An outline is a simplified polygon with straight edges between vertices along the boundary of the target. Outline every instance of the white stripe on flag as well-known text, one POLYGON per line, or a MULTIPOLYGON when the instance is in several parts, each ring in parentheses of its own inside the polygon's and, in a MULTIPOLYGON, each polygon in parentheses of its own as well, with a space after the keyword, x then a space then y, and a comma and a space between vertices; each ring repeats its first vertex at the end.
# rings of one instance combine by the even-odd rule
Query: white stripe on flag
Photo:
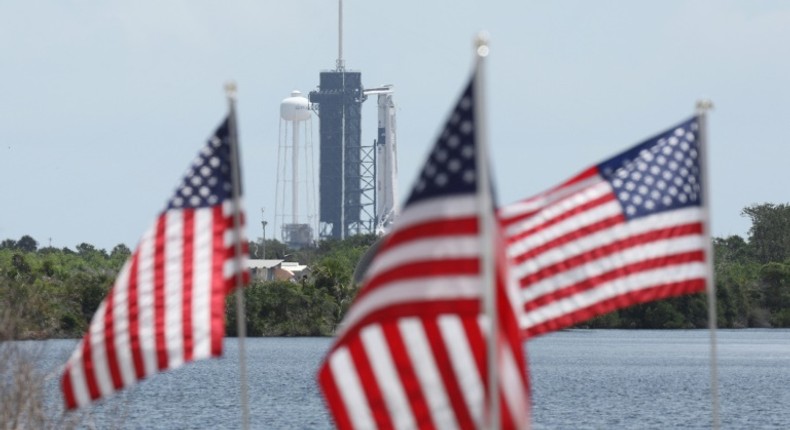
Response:
POLYGON ((500 387, 504 394, 505 402, 508 410, 516 423, 522 423, 529 422, 527 414, 528 410, 529 400, 526 396, 527 389, 524 385, 521 372, 514 357, 514 353, 510 344, 505 340, 501 344, 500 382, 500 387))
POLYGON ((329 366, 346 410, 354 428, 367 429, 371 429, 375 428, 375 422, 370 411, 366 397, 357 373, 350 353, 346 347, 342 347, 335 350, 329 357, 329 366))
POLYGON ((634 236, 679 225, 700 222, 702 214, 698 208, 687 208, 667 213, 661 213, 633 220, 622 224, 618 224, 601 231, 593 233, 583 237, 576 238, 572 241, 549 249, 536 255, 513 268, 514 275, 520 278, 527 276, 539 270, 543 267, 563 261, 597 248, 634 236))
POLYGON ((694 279, 703 279, 706 274, 705 262, 693 262, 688 264, 664 267, 659 269, 628 275, 600 285, 595 288, 575 294, 570 297, 556 301, 522 314, 520 325, 522 329, 527 329, 565 314, 569 314, 592 305, 618 296, 668 283, 687 281, 694 279))
POLYGON ((500 219, 508 220, 537 211, 569 196, 585 188, 590 187, 603 180, 597 175, 572 184, 569 184, 530 199, 514 203, 501 208, 500 215, 500 219))
MULTIPOLYGON (((573 232, 581 230, 586 227, 611 217, 621 214, 621 205, 615 200, 614 200, 574 215, 557 223, 513 243, 509 246, 508 253, 511 258, 526 253, 547 243, 557 238, 573 232)), ((542 225, 544 220, 552 219, 540 217, 542 225)))
POLYGON ((114 390, 108 366, 104 335, 104 316, 106 309, 106 298, 100 304, 93 316, 91 324, 89 328, 91 360, 93 365, 93 374, 102 397, 111 394, 114 390))
POLYGON ((384 397, 389 414, 396 429, 412 429, 417 427, 408 399, 398 375, 398 371, 393 362, 390 350, 381 327, 378 323, 367 326, 359 332, 368 361, 372 368, 381 392, 384 397))
POLYGON ((138 280, 139 330, 139 337, 140 349, 143 359, 145 374, 147 376, 154 374, 157 370, 155 327, 154 288, 154 273, 155 233, 157 222, 148 230, 141 240, 139 247, 138 280))
POLYGON ((86 405, 90 402, 90 396, 88 390, 83 361, 83 344, 85 340, 84 337, 77 345, 77 346, 69 361, 70 365, 69 370, 72 389, 76 403, 78 407, 86 405))
POLYGON ((433 260, 439 260, 457 258, 475 258, 479 256, 480 250, 480 241, 478 235, 463 236, 455 235, 436 238, 427 238, 411 241, 382 252, 378 253, 367 271, 363 282, 367 282, 376 275, 396 267, 411 263, 426 262, 433 260))
POLYGON ((575 210, 591 201, 612 193, 612 189, 609 183, 601 181, 593 186, 554 204, 543 208, 538 216, 531 217, 507 227, 506 232, 507 236, 513 236, 528 231, 537 227, 552 219, 562 215, 567 212, 575 210))
POLYGON ((460 317, 454 314, 444 314, 438 317, 438 322, 444 343, 451 358, 451 364, 468 409, 476 427, 481 429, 484 415, 483 406, 485 399, 483 385, 471 346, 469 345, 468 338, 460 317))
POLYGON ((123 385, 124 387, 133 384, 137 380, 134 367, 131 349, 128 301, 129 287, 129 277, 131 273, 131 257, 126 262, 120 272, 113 288, 114 293, 113 306, 113 317, 114 345, 116 349, 116 354, 123 385))
POLYGON ((424 396, 429 407, 433 422, 438 429, 457 429, 458 427, 453 408, 450 402, 423 326, 422 321, 418 318, 407 317, 398 320, 398 327, 405 344, 407 352, 418 379, 424 396))
POLYGON ((194 214, 193 271, 193 278, 192 323, 194 346, 194 359, 208 358, 211 353, 210 325, 211 313, 211 291, 213 236, 213 223, 212 208, 206 209, 195 209, 194 214))
POLYGON ((447 275, 442 277, 420 278, 413 279, 406 281, 399 281, 388 283, 359 298, 349 310, 344 319, 343 325, 338 331, 337 336, 343 335, 346 328, 354 326, 362 319, 373 312, 396 305, 410 303, 421 303, 433 301, 471 299, 480 297, 479 289, 480 281, 479 275, 465 276, 447 275))
POLYGON ((168 358, 168 368, 173 369, 183 364, 184 358, 182 305, 183 301, 183 251, 184 231, 183 210, 179 209, 169 210, 166 216, 165 247, 165 339, 168 358))
POLYGON ((398 218, 398 230, 403 230, 408 228, 413 225, 422 223, 426 221, 435 222, 440 222, 444 220, 448 220, 466 218, 477 215, 478 209, 477 207, 478 203, 477 198, 473 195, 455 196, 451 195, 444 197, 437 197, 420 201, 409 205, 408 210, 400 214, 398 218))
POLYGON ((695 251, 702 251, 704 244, 703 238, 697 234, 693 236, 683 236, 667 240, 662 240, 624 249, 618 252, 590 261, 571 269, 562 271, 552 276, 530 284, 524 288, 522 298, 525 302, 575 284, 587 279, 594 278, 608 272, 639 262, 680 253, 695 251))
MULTIPOLYGON (((243 245, 246 239, 243 233, 245 225, 245 220, 243 214, 243 201, 228 199, 223 202, 222 207, 223 225, 226 219, 230 220, 229 227, 225 229, 223 237, 224 244, 227 249, 231 249, 235 247, 236 243, 239 242, 243 245), (240 225, 233 228, 234 217, 237 212, 243 215, 239 219, 240 225)), ((237 272, 236 259, 232 258, 226 261, 231 263, 224 266, 224 275, 226 279, 232 278, 237 272)), ((244 261, 239 261, 240 267, 238 268, 243 270, 244 265, 244 261)), ((240 257, 246 259, 246 253, 240 257)), ((219 223, 219 220, 214 221, 219 223)))

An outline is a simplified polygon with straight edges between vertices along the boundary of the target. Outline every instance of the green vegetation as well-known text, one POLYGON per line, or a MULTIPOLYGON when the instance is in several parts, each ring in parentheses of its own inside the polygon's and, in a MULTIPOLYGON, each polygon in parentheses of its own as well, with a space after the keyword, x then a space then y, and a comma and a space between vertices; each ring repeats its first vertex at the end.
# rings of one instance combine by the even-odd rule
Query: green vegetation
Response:
MULTIPOLYGON (((752 224, 746 241, 738 235, 714 239, 714 266, 716 285, 718 327, 726 328, 769 327, 790 327, 790 204, 761 204, 747 207, 741 212, 743 216, 750 218, 752 224)), ((599 317, 585 324, 587 328, 707 328, 707 297, 703 294, 695 294, 636 306, 599 317)))
MULTIPOLYGON (((118 272, 131 253, 130 249, 122 244, 116 246, 110 253, 86 243, 79 244, 75 249, 39 248, 35 240, 28 235, 17 240, 7 239, 0 243, 0 317, 6 315, 13 316, 15 324, 0 324, 0 339, 78 338, 83 336, 93 314, 111 287, 118 272)), ((356 291, 352 285, 353 270, 363 254, 376 239, 375 235, 361 235, 343 241, 329 240, 312 249, 290 250, 277 241, 267 241, 266 258, 287 258, 310 266, 313 275, 299 283, 281 281, 265 282, 254 282, 245 290, 247 331, 250 336, 322 336, 331 335, 350 303, 356 291)), ((236 335, 235 299, 231 296, 227 300, 226 325, 228 335, 236 335)), ((253 258, 260 258, 261 247, 251 243, 253 258)))
POLYGON ((68 248, 59 249, 47 247, 39 249, 35 240, 28 236, 24 236, 17 241, 8 239, 0 243, 0 315, 12 311, 16 318, 16 324, 1 327, 3 339, 36 339, 56 337, 81 337, 92 315, 107 292, 119 270, 130 254, 130 250, 125 245, 117 245, 110 254, 84 242, 77 246, 76 251, 68 248))
MULTIPOLYGON (((86 243, 78 244, 75 249, 39 248, 37 242, 28 235, 17 240, 7 239, 0 243, 0 321, 13 314, 14 324, 0 324, 0 339, 35 339, 59 337, 82 337, 92 315, 111 286, 117 273, 130 254, 130 249, 121 243, 108 252, 86 243)), ((355 266, 377 237, 368 235, 352 237, 344 241, 328 240, 314 248, 293 250, 274 240, 266 240, 265 258, 286 258, 310 266, 312 275, 298 283, 279 281, 253 283, 245 290, 247 333, 251 336, 323 336, 332 334, 357 292, 353 282, 355 266)), ((719 326, 731 328, 752 327, 790 327, 790 204, 761 204, 747 207, 741 213, 753 222, 747 239, 736 236, 714 239, 714 247, 719 326)), ((636 306, 596 318, 584 326, 598 328, 703 328, 707 323, 706 296, 697 294, 636 306)), ((227 303, 226 325, 228 336, 236 335, 235 299, 229 296, 227 303)), ((250 248, 253 258, 262 258, 264 247, 252 241, 250 248)))

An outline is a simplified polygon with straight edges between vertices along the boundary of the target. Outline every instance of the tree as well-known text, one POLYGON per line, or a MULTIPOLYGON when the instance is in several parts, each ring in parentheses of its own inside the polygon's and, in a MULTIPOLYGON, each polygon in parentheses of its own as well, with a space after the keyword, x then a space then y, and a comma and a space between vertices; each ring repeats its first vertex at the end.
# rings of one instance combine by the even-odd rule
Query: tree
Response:
POLYGON ((36 252, 38 245, 37 241, 28 235, 23 235, 16 243, 16 249, 25 252, 36 252))
MULTIPOLYGON (((291 252, 284 243, 278 241, 273 239, 267 239, 265 242, 265 255, 261 255, 263 259, 284 259, 285 255, 291 253, 291 252)), ((263 249, 261 249, 260 253, 263 253, 263 249)))
POLYGON ((762 284, 763 300, 763 307, 768 310, 771 325, 783 327, 790 326, 790 313, 786 311, 790 308, 790 265, 775 262, 771 262, 762 266, 760 270, 760 279, 762 284))
POLYGON ((16 270, 18 274, 28 274, 31 272, 31 268, 24 255, 20 253, 15 253, 12 258, 12 265, 16 270))
POLYGON ((777 204, 765 203, 763 204, 749 206, 743 209, 742 215, 750 218, 753 223, 749 231, 749 244, 758 262, 765 264, 771 262, 781 262, 790 258, 790 204, 777 204))
POLYGON ((96 252, 96 248, 92 245, 84 242, 76 246, 77 251, 80 255, 84 257, 96 252))
POLYGON ((753 257, 749 244, 741 237, 737 235, 732 235, 725 238, 714 238, 713 243, 715 262, 723 264, 725 263, 744 262, 751 261, 753 257))
POLYGON ((112 250, 109 257, 113 268, 119 270, 124 263, 131 255, 131 250, 124 244, 117 244, 112 250))

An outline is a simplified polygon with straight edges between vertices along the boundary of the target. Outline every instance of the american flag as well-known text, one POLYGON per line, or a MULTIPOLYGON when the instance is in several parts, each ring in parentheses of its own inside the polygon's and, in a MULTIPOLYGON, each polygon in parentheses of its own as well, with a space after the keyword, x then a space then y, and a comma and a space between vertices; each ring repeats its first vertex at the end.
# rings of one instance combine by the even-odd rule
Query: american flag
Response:
MULTIPOLYGON (((423 428, 485 428, 487 396, 486 339, 488 320, 481 313, 482 281, 480 260, 482 247, 493 247, 495 243, 482 243, 479 217, 480 207, 494 208, 489 198, 487 206, 478 193, 478 162, 476 154, 473 77, 452 113, 426 162, 406 204, 389 235, 377 250, 363 279, 363 285, 344 319, 336 339, 318 373, 319 385, 338 428, 423 428)), ((500 276, 498 286, 499 313, 500 391, 502 421, 508 429, 526 423, 529 405, 526 374, 515 313, 515 306, 504 306, 509 298, 504 289, 504 277, 500 276)))
POLYGON ((520 327, 527 336, 560 329, 623 307, 673 296, 704 291, 707 271, 705 250, 708 239, 703 199, 698 118, 694 117, 583 172, 566 182, 534 197, 503 208, 499 216, 508 238, 508 254, 512 261, 514 274, 520 281, 523 312, 520 318, 520 327))
POLYGON ((240 199, 234 201, 231 150, 234 117, 232 113, 223 122, 197 156, 164 210, 141 239, 135 251, 122 268, 110 291, 93 316, 88 332, 78 345, 66 364, 61 383, 65 404, 68 409, 78 408, 105 397, 157 372, 176 368, 189 361, 221 355, 224 332, 225 296, 234 286, 241 265, 235 252, 236 241, 243 241, 242 226, 234 226, 234 218, 244 220, 240 199))

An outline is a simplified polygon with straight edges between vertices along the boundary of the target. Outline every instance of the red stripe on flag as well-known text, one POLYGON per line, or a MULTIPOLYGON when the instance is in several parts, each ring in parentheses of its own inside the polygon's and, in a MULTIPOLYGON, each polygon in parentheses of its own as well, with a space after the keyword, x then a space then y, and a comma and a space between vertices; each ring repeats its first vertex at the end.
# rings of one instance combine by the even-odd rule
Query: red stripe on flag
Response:
POLYGON ((653 287, 634 291, 614 297, 610 299, 596 303, 588 307, 577 310, 528 328, 525 332, 526 337, 530 337, 572 326, 579 322, 622 308, 642 303, 704 291, 706 287, 705 279, 694 279, 686 281, 657 285, 653 287))
POLYGON ((71 376, 71 364, 66 364, 63 376, 61 380, 61 385, 62 391, 64 395, 64 399, 65 405, 67 409, 73 409, 77 407, 71 376))
POLYGON ((138 274, 139 266, 139 249, 132 256, 132 261, 130 266, 129 279, 128 307, 129 323, 130 347, 137 379, 141 379, 145 377, 145 367, 142 355, 142 347, 140 339, 139 320, 138 274))
POLYGON ((460 315, 462 317, 479 314, 481 310, 480 298, 464 299, 452 298, 452 299, 428 301, 410 302, 389 305, 384 308, 370 312, 363 318, 359 320, 346 332, 336 339, 335 346, 341 345, 345 340, 358 335, 358 333, 365 325, 373 323, 380 323, 383 325, 387 322, 396 323, 397 318, 410 317, 428 318, 447 313, 460 315))
POLYGON ((686 236, 702 234, 702 223, 692 223, 653 230, 640 234, 632 235, 620 240, 590 250, 586 252, 545 267, 540 270, 521 279, 521 286, 528 286, 541 280, 582 265, 591 261, 638 246, 657 241, 686 236))
POLYGON ((212 248, 211 259, 212 263, 210 303, 211 351, 211 356, 220 356, 222 352, 222 344, 224 332, 224 310, 225 292, 224 265, 226 260, 225 247, 225 233, 227 229, 221 204, 212 208, 212 248))
POLYGON ((377 428, 382 429, 392 429, 394 426, 387 412, 386 404, 369 361, 369 358, 364 348, 361 335, 351 339, 347 346, 349 352, 362 387, 365 393, 365 397, 375 420, 377 428))
POLYGON ((332 411, 332 418, 334 419, 336 427, 340 430, 351 430, 353 427, 345 405, 336 384, 329 365, 325 365, 320 370, 318 374, 318 382, 321 387, 324 398, 327 404, 327 408, 332 411))
POLYGON ((701 251, 693 251, 691 252, 681 253, 643 260, 618 268, 594 277, 587 277, 580 282, 555 291, 527 302, 524 307, 526 311, 530 311, 548 304, 595 288, 600 285, 622 277, 658 268, 679 265, 692 262, 705 262, 704 253, 701 251))
POLYGON ((167 215, 162 215, 158 218, 155 230, 154 243, 154 289, 153 293, 154 307, 154 320, 155 344, 158 370, 162 370, 167 369, 168 365, 167 348, 166 344, 165 321, 166 306, 165 299, 165 268, 166 260, 165 251, 166 229, 166 221, 167 215))
POLYGON ((452 359, 447 351, 445 342, 437 323, 436 317, 432 317, 423 319, 423 325, 438 369, 442 378, 442 382, 451 404, 457 421, 461 429, 473 429, 475 425, 474 421, 465 403, 464 397, 455 375, 452 363, 452 359))
MULTIPOLYGON (((583 237, 606 229, 615 225, 625 222, 625 217, 620 213, 578 228, 530 250, 513 257, 514 263, 521 263, 552 248, 555 248, 583 237)), ((592 200, 583 205, 566 212, 528 230, 508 238, 509 243, 515 243, 525 238, 536 234, 571 217, 590 210, 603 204, 608 203, 615 199, 613 194, 607 194, 597 199, 592 200)))
MULTIPOLYGON (((594 223, 586 225, 565 234, 523 253, 513 257, 514 263, 519 264, 549 250, 580 239, 581 238, 610 228, 614 226, 625 222, 625 217, 621 214, 617 214, 598 221, 594 223)), ((543 225, 534 231, 542 230, 546 226, 554 223, 550 222, 543 225)))
POLYGON ((123 382, 118 363, 114 339, 115 339, 114 330, 114 288, 109 291, 106 301, 104 320, 105 329, 104 330, 104 344, 108 365, 114 388, 119 391, 123 386, 123 382))
MULTIPOLYGON (((225 290, 226 294, 231 293, 235 288, 239 287, 236 270, 241 271, 241 287, 246 286, 250 280, 249 272, 243 267, 236 268, 234 265, 234 272, 227 277, 224 282, 225 290)), ((226 243, 223 252, 227 260, 238 258, 247 257, 249 254, 249 244, 243 240, 240 247, 241 254, 236 253, 236 243, 226 243)), ((232 214, 223 217, 222 222, 224 226, 229 229, 234 228, 235 222, 233 215, 232 214)), ((242 221, 239 228, 243 228, 244 222, 242 221)))
MULTIPOLYGON (((551 198, 554 194, 559 194, 568 188, 580 182, 599 175, 597 167, 591 167, 564 183, 536 197, 526 200, 526 202, 530 202, 551 198)), ((530 211, 507 217, 500 210, 500 214, 499 218, 502 226, 506 227, 520 222, 528 218, 545 209, 546 205, 540 205, 535 209, 530 211)))
POLYGON ((473 217, 469 218, 445 219, 432 219, 428 222, 424 222, 393 231, 389 237, 382 245, 378 253, 382 253, 392 248, 411 241, 418 240, 423 240, 441 236, 456 236, 473 235, 478 233, 477 219, 473 217))
POLYGON ((83 338, 83 357, 82 355, 83 363, 83 369, 90 398, 93 399, 99 398, 101 394, 96 380, 95 371, 95 365, 93 362, 91 342, 92 340, 90 329, 83 338))
POLYGON ((439 277, 451 275, 455 276, 474 275, 479 274, 479 258, 463 258, 451 259, 421 261, 414 262, 397 265, 390 269, 379 273, 367 281, 365 287, 358 295, 358 300, 364 297, 381 286, 389 284, 393 282, 420 278, 439 277))
POLYGON ((194 208, 183 209, 183 244, 182 267, 183 274, 182 305, 182 320, 184 360, 189 361, 193 360, 194 350, 193 315, 193 288, 194 266, 194 242, 195 238, 194 223, 194 208))
POLYGON ((417 428, 428 430, 435 429, 435 425, 432 420, 432 417, 427 407, 427 401, 424 396, 421 385, 412 364, 396 321, 386 323, 381 326, 390 351, 390 354, 395 364, 399 379, 404 390, 405 395, 409 402, 410 407, 416 423, 417 428))
POLYGON ((461 321, 472 353, 475 361, 476 366, 480 379, 483 383, 484 387, 487 387, 486 378, 487 378, 486 363, 486 352, 487 344, 479 322, 476 318, 463 318, 461 321))

